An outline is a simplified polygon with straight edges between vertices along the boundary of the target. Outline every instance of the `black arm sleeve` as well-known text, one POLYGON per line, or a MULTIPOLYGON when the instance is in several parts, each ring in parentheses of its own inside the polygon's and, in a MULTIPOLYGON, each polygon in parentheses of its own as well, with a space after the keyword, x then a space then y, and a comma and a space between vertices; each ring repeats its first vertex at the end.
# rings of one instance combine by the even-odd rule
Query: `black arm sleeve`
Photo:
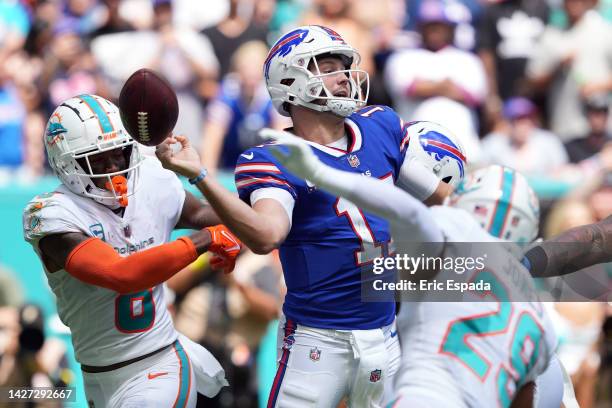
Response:
POLYGON ((612 262, 612 215, 601 221, 602 222, 573 228, 530 249, 525 255, 529 265, 531 274, 537 277, 561 276, 600 263, 612 262))

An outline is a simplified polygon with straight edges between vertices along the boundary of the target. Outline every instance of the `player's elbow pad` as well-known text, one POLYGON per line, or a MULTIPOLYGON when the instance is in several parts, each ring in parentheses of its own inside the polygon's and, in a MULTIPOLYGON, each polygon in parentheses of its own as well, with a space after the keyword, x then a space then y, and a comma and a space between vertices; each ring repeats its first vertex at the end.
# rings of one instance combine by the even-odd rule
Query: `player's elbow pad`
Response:
POLYGON ((148 289, 163 282, 197 259, 198 254, 190 238, 182 237, 175 241, 142 251, 123 258, 119 256, 111 246, 97 238, 92 238, 84 241, 75 247, 69 255, 64 269, 73 276, 86 283, 106 288, 121 293, 131 293, 148 289))

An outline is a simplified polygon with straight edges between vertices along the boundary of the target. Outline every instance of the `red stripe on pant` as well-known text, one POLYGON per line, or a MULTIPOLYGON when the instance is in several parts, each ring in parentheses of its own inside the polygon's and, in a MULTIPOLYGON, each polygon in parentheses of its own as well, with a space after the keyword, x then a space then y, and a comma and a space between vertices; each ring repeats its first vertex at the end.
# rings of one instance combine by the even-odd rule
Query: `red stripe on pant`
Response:
POLYGON ((275 406, 287 365, 290 353, 290 349, 293 343, 294 339, 288 338, 295 333, 296 327, 295 321, 287 320, 284 327, 283 350, 279 363, 279 364, 269 396, 268 401, 267 408, 274 408, 275 406))

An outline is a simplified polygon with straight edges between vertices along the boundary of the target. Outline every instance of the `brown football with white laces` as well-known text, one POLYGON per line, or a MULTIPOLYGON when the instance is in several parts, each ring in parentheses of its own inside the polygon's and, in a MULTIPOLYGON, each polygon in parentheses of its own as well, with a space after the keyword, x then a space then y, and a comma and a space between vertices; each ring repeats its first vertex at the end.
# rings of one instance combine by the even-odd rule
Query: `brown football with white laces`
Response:
POLYGON ((176 94, 168 82, 158 74, 152 70, 144 68, 133 73, 127 80, 121 90, 118 103, 121 118, 127 131, 137 142, 149 146, 155 146, 161 143, 173 130, 178 117, 178 102, 176 94))

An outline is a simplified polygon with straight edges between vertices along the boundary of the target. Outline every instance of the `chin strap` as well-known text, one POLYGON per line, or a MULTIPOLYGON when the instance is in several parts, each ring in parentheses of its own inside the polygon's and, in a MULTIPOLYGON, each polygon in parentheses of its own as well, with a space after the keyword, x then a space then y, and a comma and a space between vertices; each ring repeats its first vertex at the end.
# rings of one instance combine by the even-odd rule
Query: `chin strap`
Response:
POLYGON ((128 181, 123 175, 117 175, 112 178, 110 182, 106 182, 105 187, 108 190, 113 192, 117 195, 119 195, 118 202, 119 206, 124 207, 128 206, 128 199, 127 195, 128 187, 128 181))

